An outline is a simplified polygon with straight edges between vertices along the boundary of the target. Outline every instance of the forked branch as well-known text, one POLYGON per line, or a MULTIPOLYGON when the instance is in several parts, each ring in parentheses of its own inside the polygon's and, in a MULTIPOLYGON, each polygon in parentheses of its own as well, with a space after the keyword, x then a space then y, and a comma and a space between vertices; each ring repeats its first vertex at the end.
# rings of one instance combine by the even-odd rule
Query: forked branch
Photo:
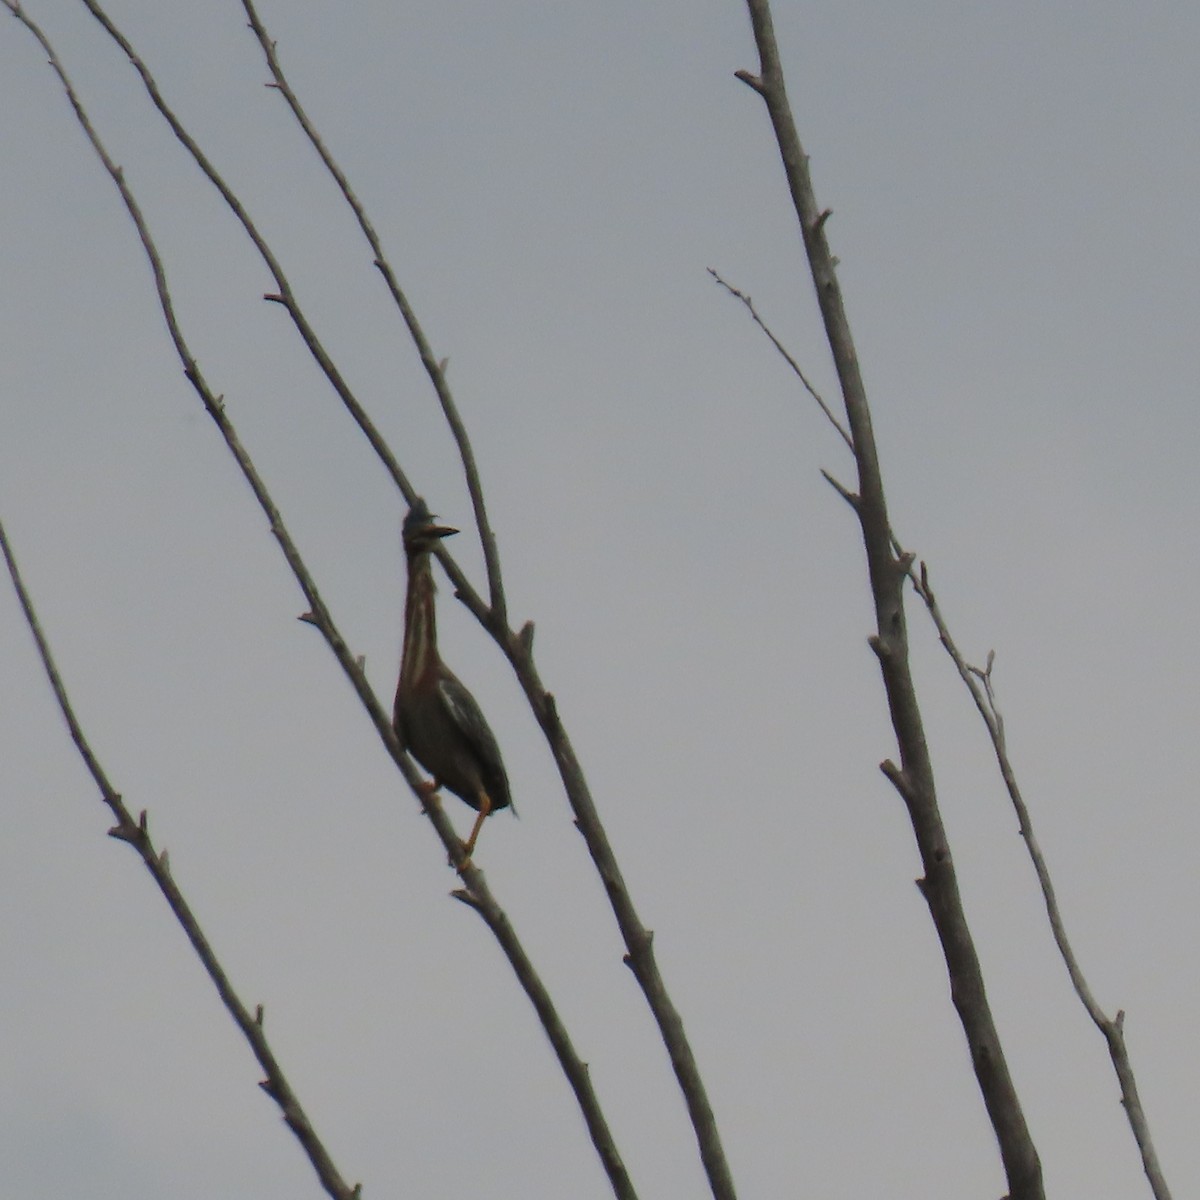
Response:
POLYGON ((862 531, 878 629, 871 642, 879 663, 900 755, 900 765, 885 761, 883 768, 907 807, 925 873, 920 883, 944 951, 953 1002, 964 1030, 980 1090, 996 1135, 1012 1200, 1044 1200, 1041 1167, 1008 1068, 985 991, 981 968, 962 904, 953 863, 937 801, 934 776, 910 668, 903 596, 906 562, 894 553, 884 490, 866 393, 826 233, 827 214, 817 205, 808 166, 789 105, 769 4, 764 0, 746 0, 761 64, 757 73, 737 73, 764 101, 772 124, 800 228, 844 402, 858 473, 856 514, 862 531))
MULTIPOLYGON (((931 586, 925 561, 915 566, 915 556, 904 551, 893 533, 893 552, 907 562, 907 575, 917 595, 923 600, 941 643, 971 695, 988 732, 1003 781, 1018 818, 1018 828, 1027 846, 1043 897, 1052 933, 1080 1002, 1105 1039, 1120 1088, 1122 1102, 1155 1200, 1171 1200, 1171 1194, 1160 1165, 1138 1090, 1124 1035, 1124 1012, 1119 1010, 1114 1019, 1107 1016, 1093 996, 1068 939, 1047 863, 1034 833, 1031 815, 1021 793, 1007 749, 1003 718, 996 703, 992 680, 994 652, 989 652, 985 669, 968 664, 953 638, 931 586)), ((714 279, 749 310, 754 321, 792 368, 829 421, 845 439, 845 433, 822 398, 744 292, 725 281, 715 270, 709 269, 714 279)), ((828 483, 855 509, 859 499, 826 470, 822 472, 828 483)))

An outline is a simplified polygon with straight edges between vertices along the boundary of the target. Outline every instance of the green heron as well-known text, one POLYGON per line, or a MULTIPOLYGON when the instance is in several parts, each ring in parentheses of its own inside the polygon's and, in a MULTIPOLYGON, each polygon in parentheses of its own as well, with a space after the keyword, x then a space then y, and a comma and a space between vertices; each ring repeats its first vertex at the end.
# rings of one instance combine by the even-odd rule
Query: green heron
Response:
POLYGON ((479 813, 463 850, 470 857, 484 820, 492 811, 511 806, 510 788, 498 745, 474 697, 441 660, 438 652, 431 553, 441 539, 459 531, 436 523, 423 499, 416 499, 403 524, 403 540, 408 572, 402 659, 392 722, 400 742, 434 778, 423 786, 430 800, 439 787, 446 787, 479 813))

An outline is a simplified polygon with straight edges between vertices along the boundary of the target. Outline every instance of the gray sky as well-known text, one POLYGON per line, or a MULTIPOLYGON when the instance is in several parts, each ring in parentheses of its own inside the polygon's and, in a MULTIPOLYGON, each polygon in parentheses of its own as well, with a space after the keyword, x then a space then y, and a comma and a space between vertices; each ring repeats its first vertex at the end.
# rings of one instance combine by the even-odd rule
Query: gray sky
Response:
MULTIPOLYGON (((844 448, 708 266, 747 291, 831 401, 836 393, 764 108, 732 72, 757 65, 741 4, 263 3, 289 76, 364 200, 456 390, 484 474, 515 622, 536 620, 538 663, 567 723, 702 1066, 742 1196, 999 1196, 1003 1182, 916 877, 919 866, 901 803, 876 768, 891 753, 856 525, 817 469, 852 479, 844 448)), ((1164 1167, 1178 1196, 1200 1188, 1195 1020, 1198 813, 1190 754, 1198 705, 1196 500, 1200 11, 1181 4, 1074 4, 839 4, 777 5, 777 32, 867 378, 897 534, 925 560, 960 644, 978 662, 992 647, 1011 747, 1077 948, 1102 1005, 1127 1010, 1127 1036, 1164 1167)), ((447 896, 455 877, 320 639, 260 514, 174 360, 133 230, 33 40, 9 19, 0 24, 0 507, 87 732, 131 808, 142 809, 245 999, 266 1004, 268 1034, 343 1172, 372 1195, 602 1197, 610 1192, 527 1002, 478 919, 447 896)), ((0 1171, 12 1196, 267 1200, 319 1194, 311 1171, 256 1082, 257 1069, 136 859, 103 835, 110 822, 62 727, 10 592, 0 587, 0 788, 8 819, 0 847, 0 1171)), ((131 68, 82 7, 32 1, 158 236, 187 335, 279 502, 343 630, 385 703, 395 683, 403 590, 399 497, 299 346, 241 232, 151 110, 131 68)), ((110 4, 187 124, 259 220, 326 343, 437 513, 469 526, 462 475, 430 391, 351 221, 274 91, 238 5, 110 4)), ((443 652, 482 701, 503 746, 522 819, 489 821, 476 858, 558 999, 644 1198, 705 1194, 681 1103, 540 737, 497 651, 441 588, 443 652)), ((1056 1198, 1147 1195, 1103 1044, 1070 991, 978 719, 922 614, 910 607, 915 662, 948 827, 998 1024, 1056 1198)), ((464 535, 454 552, 479 577, 477 546, 464 535)))

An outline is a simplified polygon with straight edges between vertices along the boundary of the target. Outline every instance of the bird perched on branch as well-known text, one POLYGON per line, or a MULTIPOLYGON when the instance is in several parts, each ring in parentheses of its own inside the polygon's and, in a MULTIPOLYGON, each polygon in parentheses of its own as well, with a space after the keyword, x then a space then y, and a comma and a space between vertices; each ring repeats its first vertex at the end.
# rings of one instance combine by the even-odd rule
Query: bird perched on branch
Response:
POLYGON ((424 786, 429 800, 443 785, 478 812, 471 834, 464 844, 464 855, 469 859, 484 821, 490 812, 512 806, 510 788, 498 745, 474 697, 441 660, 438 650, 431 554, 440 540, 459 531, 437 524, 423 499, 416 499, 402 526, 408 574, 402 658, 393 716, 394 728, 401 743, 434 778, 424 786))

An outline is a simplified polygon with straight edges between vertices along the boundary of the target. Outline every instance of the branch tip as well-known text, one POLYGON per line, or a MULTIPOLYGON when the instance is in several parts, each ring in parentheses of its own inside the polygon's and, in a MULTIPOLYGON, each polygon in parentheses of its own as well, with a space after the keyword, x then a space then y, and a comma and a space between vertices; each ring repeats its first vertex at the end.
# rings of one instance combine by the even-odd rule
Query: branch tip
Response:
POLYGON ((860 508, 860 498, 857 494, 852 492, 843 485, 828 471, 822 468, 821 473, 825 479, 851 507, 857 513, 860 508))
POLYGON ((912 799, 913 791, 910 779, 906 771, 899 767, 889 758, 880 763, 879 768, 900 794, 906 802, 912 799))
POLYGON ((879 635, 872 635, 867 638, 868 644, 877 657, 882 662, 889 661, 894 658, 895 653, 891 643, 879 635))
POLYGON ((451 891, 450 895, 457 900, 476 911, 480 911, 480 905, 477 897, 467 888, 461 888, 451 891))

